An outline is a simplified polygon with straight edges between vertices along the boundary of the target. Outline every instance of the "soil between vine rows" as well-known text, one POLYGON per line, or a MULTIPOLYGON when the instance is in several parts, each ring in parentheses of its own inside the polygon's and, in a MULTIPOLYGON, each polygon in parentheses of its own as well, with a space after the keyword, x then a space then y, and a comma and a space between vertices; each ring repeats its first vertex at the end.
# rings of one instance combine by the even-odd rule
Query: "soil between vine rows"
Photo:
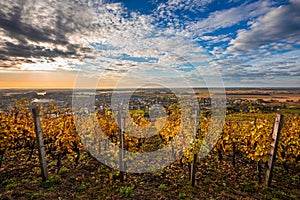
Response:
MULTIPOLYGON (((268 188, 264 187, 263 183, 259 185, 256 167, 256 163, 240 155, 236 159, 236 166, 232 167, 230 154, 224 155, 223 160, 220 161, 215 153, 211 152, 208 156, 198 161, 196 177, 196 186, 192 188, 189 184, 189 170, 187 164, 181 165, 179 160, 164 169, 158 170, 152 173, 136 174, 125 173, 125 181, 121 183, 119 177, 120 173, 102 164, 83 151, 78 166, 73 162, 71 157, 64 157, 61 170, 57 173, 56 160, 50 157, 48 158, 49 181, 42 182, 37 154, 27 161, 28 153, 25 150, 17 152, 13 152, 5 156, 0 169, 0 199, 144 199, 244 199, 300 199, 300 163, 290 166, 286 172, 280 163, 276 163, 274 171, 272 186, 268 188)), ((263 181, 265 176, 266 166, 263 166, 263 181)))

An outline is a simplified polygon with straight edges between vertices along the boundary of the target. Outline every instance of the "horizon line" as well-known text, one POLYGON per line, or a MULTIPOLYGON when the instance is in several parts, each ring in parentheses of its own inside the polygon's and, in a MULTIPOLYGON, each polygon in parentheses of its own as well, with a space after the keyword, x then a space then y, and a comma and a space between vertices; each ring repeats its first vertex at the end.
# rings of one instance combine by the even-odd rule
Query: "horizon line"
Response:
POLYGON ((190 88, 195 89, 300 89, 300 87, 298 86, 279 86, 281 87, 275 86, 234 86, 214 87, 202 87, 198 86, 196 87, 189 87, 191 88, 183 87, 174 87, 170 88, 158 87, 151 87, 139 88, 127 87, 121 88, 107 87, 103 88, 99 87, 97 88, 80 88, 64 87, 60 87, 54 88, 56 87, 50 88, 52 87, 46 88, 38 88, 22 87, 2 88, 0 88, 0 90, 95 90, 93 89, 100 90, 117 90, 136 89, 192 89, 190 88))

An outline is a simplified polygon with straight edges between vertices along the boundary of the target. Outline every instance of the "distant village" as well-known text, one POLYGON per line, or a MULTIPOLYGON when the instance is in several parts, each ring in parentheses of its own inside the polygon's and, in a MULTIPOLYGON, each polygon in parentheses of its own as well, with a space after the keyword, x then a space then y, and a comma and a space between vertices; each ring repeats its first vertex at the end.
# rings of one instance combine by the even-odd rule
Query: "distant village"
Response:
MULTIPOLYGON (((33 104, 39 104, 43 106, 46 106, 50 104, 54 104, 62 108, 71 108, 72 104, 73 90, 60 90, 38 91, 2 91, 0 102, 0 111, 4 112, 8 106, 13 106, 13 102, 12 99, 22 100, 24 98, 28 99, 33 104)), ((258 112, 275 112, 281 109, 300 109, 300 101, 295 102, 288 99, 286 102, 281 102, 274 100, 266 101, 262 99, 232 98, 227 97, 226 102, 227 114, 239 112, 241 113, 258 112)), ((159 90, 149 90, 145 91, 135 91, 130 97, 128 108, 130 110, 140 110, 149 111, 150 108, 155 108, 156 104, 166 108, 170 105, 178 102, 178 98, 171 91, 159 90)), ((76 97, 90 99, 94 101, 94 105, 83 108, 83 111, 87 114, 97 111, 101 112, 105 109, 110 108, 112 96, 112 91, 95 91, 93 92, 87 92, 77 93, 76 97)), ((209 97, 198 97, 198 103, 200 110, 208 114, 215 102, 209 97)), ((59 113, 49 113, 53 118, 57 117, 59 113)), ((127 91, 123 91, 125 95, 127 91)))

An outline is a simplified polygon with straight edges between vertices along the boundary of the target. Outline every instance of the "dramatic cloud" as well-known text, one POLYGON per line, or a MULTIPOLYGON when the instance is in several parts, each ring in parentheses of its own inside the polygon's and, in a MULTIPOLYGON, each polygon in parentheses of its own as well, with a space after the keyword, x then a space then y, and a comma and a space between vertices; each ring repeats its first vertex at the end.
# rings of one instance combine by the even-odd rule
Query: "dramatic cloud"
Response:
POLYGON ((258 85, 271 86, 286 86, 289 82, 291 86, 299 86, 300 74, 300 50, 296 50, 294 51, 289 51, 285 53, 278 53, 264 58, 257 56, 252 56, 250 59, 245 57, 237 59, 238 58, 228 58, 227 60, 223 60, 215 61, 210 64, 218 66, 222 69, 222 75, 225 81, 228 85, 232 86, 234 82, 238 82, 249 85, 254 86, 258 85), (280 78, 282 81, 280 84, 280 78))
POLYGON ((60 2, 58 1, 44 1, 28 0, 10 1, 5 0, 0 2, 0 35, 2 39, 0 41, 0 55, 3 59, 4 62, 0 62, 1 66, 7 66, 10 60, 12 66, 21 64, 23 62, 32 63, 34 58, 48 57, 50 61, 54 61, 50 58, 63 57, 77 57, 82 56, 87 49, 84 48, 74 41, 69 38, 72 35, 86 29, 87 25, 91 23, 92 18, 85 14, 86 8, 67 1, 60 2))
MULTIPOLYGON (((252 22, 248 30, 240 30, 238 34, 236 39, 234 39, 230 42, 231 46, 227 49, 229 53, 250 53, 260 48, 261 49, 267 48, 276 49, 280 43, 287 44, 295 44, 299 43, 300 39, 300 0, 292 0, 290 5, 285 5, 278 7, 274 8, 269 12, 265 15, 261 17, 256 21, 252 22)), ((288 45, 288 49, 292 49, 292 45, 288 45)))
POLYGON ((193 23, 188 27, 196 36, 200 36, 205 34, 210 33, 219 29, 222 29, 234 26, 243 21, 251 19, 266 13, 270 8, 271 4, 268 0, 262 0, 264 1, 260 1, 248 4, 244 4, 238 7, 230 8, 230 9, 213 12, 206 18, 193 23))
POLYGON ((275 76, 288 82, 288 76, 294 85, 299 75, 300 17, 300 0, 295 0, 278 2, 269 0, 252 0, 246 1, 234 0, 224 1, 202 0, 160 0, 142 1, 134 4, 117 0, 8 0, 0 0, 0 72, 15 71, 53 71, 57 70, 89 72, 91 74, 100 74, 106 77, 119 77, 126 73, 131 73, 139 71, 162 75, 161 80, 176 80, 176 73, 171 73, 170 69, 175 70, 191 80, 197 80, 196 71, 213 76, 218 73, 217 68, 226 81, 233 81, 237 84, 249 84, 253 77, 259 77, 266 80, 274 80, 275 76))

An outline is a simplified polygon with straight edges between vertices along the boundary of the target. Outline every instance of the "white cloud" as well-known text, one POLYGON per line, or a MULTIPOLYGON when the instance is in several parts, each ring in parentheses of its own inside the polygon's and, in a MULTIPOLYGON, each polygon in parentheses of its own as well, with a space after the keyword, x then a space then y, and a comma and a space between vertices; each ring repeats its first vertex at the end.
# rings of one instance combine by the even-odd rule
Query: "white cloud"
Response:
POLYGON ((158 10, 164 7, 166 11, 167 10, 173 11, 180 10, 188 10, 194 12, 199 11, 203 11, 206 7, 209 4, 214 0, 170 0, 165 4, 161 4, 161 5, 158 10))
MULTIPOLYGON (((230 42, 231 45, 228 49, 227 53, 242 53, 253 52, 257 48, 262 48, 265 46, 272 49, 272 43, 277 43, 277 44, 281 42, 293 44, 300 41, 300 1, 291 1, 291 4, 273 8, 265 15, 261 17, 256 21, 252 23, 249 30, 240 30, 236 38, 230 42)), ((278 48, 278 45, 274 45, 274 49, 278 48)))
POLYGON ((231 8, 226 10, 218 11, 211 13, 208 18, 206 18, 195 23, 191 23, 188 27, 188 29, 192 31, 195 35, 196 36, 201 36, 205 34, 210 33, 216 30, 233 26, 239 23, 239 22, 247 20, 252 19, 266 13, 270 8, 271 4, 270 1, 263 0, 249 4, 244 4, 238 7, 231 8))
POLYGON ((210 13, 207 18, 191 22, 184 13, 203 12, 213 0, 173 0, 160 4, 152 14, 146 15, 129 11, 120 3, 103 3, 103 1, 81 0, 76 2, 69 0, 64 1, 56 0, 27 0, 22 4, 18 1, 0 1, 0 20, 0 37, 4 40, 0 41, 1 50, 5 53, 6 62, 0 62, 3 67, 14 66, 13 70, 79 70, 97 74, 107 74, 111 76, 138 71, 168 72, 171 66, 177 69, 190 78, 197 79, 196 69, 211 75, 214 70, 219 69, 223 71, 225 78, 232 77, 241 77, 240 81, 246 77, 263 77, 264 75, 297 76, 297 67, 291 63, 282 64, 286 59, 276 62, 247 63, 248 59, 260 60, 261 54, 268 55, 270 46, 275 50, 292 49, 293 45, 299 43, 299 15, 296 11, 298 3, 294 0, 292 5, 273 8, 274 4, 269 0, 243 4, 237 7, 210 13), (235 33, 228 33, 214 34, 218 30, 231 27, 242 22, 248 22, 249 29, 240 31, 236 39, 231 41, 231 46, 227 52, 235 52, 241 49, 248 52, 253 48, 260 47, 257 51, 246 58, 224 55, 224 46, 213 46, 220 42, 227 43, 235 33), (208 47, 213 47, 210 52, 194 41, 204 41, 208 47), (16 25, 8 26, 5 20, 9 22, 15 21, 16 25), (264 65, 276 65, 271 70, 264 65), (194 65, 195 69, 191 70, 188 65, 194 65), (280 39, 284 42, 276 42, 280 39), (206 64, 210 62, 211 66, 206 64))
POLYGON ((285 86, 290 84, 290 86, 298 86, 300 83, 300 60, 299 53, 300 55, 300 50, 296 50, 283 53, 279 53, 263 58, 258 55, 254 55, 250 58, 244 57, 229 57, 225 59, 212 62, 210 64, 215 67, 221 69, 222 76, 227 86, 238 86, 237 84, 252 86, 264 85, 265 86, 285 86), (277 83, 281 80, 282 81, 281 85, 277 83))

